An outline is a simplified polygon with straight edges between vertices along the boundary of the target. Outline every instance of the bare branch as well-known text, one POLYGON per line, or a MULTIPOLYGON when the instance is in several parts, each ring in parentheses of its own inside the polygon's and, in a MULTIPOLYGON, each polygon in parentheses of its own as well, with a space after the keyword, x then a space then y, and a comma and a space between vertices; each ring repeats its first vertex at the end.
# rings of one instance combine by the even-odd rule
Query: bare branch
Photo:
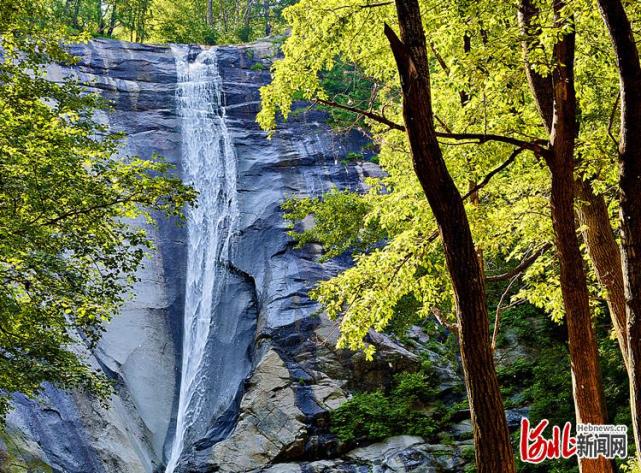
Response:
POLYGON ((401 131, 405 131, 405 127, 394 122, 381 115, 372 112, 341 104, 331 101, 317 98, 312 101, 320 104, 344 110, 360 115, 364 116, 389 127, 401 131))
MULTIPOLYGON (((440 138, 459 140, 469 140, 470 143, 483 144, 491 141, 509 144, 534 152, 538 156, 545 156, 548 152, 547 148, 544 146, 545 140, 539 139, 532 141, 527 141, 512 137, 494 134, 474 133, 460 133, 436 132, 436 136, 440 138)), ((405 131, 405 127, 388 119, 383 116, 370 111, 360 109, 324 99, 316 98, 313 101, 324 105, 345 110, 357 114, 361 115, 383 124, 393 129, 401 131, 405 131)))
POLYGON ((507 280, 512 278, 521 274, 533 264, 537 259, 548 251, 552 247, 552 243, 546 243, 537 251, 530 256, 521 261, 516 267, 509 271, 505 273, 497 275, 486 276, 486 281, 491 282, 497 282, 507 280))
POLYGON ((459 140, 474 140, 479 144, 483 144, 490 141, 506 143, 532 151, 538 156, 546 156, 548 153, 548 149, 542 144, 547 142, 543 140, 527 141, 512 137, 494 134, 472 133, 450 133, 436 132, 436 136, 440 138, 459 140))
POLYGON ((612 131, 613 124, 620 98, 620 91, 619 91, 616 98, 612 108, 611 114, 609 119, 608 132, 609 137, 610 137, 618 149, 619 147, 619 143, 618 141, 613 134, 612 131))
POLYGON ((498 335, 500 324, 500 318, 504 299, 506 298, 514 282, 518 279, 518 275, 516 275, 511 278, 510 282, 502 294, 499 301, 497 305, 495 316, 495 320, 493 332, 491 344, 492 351, 496 350, 496 342, 498 335))

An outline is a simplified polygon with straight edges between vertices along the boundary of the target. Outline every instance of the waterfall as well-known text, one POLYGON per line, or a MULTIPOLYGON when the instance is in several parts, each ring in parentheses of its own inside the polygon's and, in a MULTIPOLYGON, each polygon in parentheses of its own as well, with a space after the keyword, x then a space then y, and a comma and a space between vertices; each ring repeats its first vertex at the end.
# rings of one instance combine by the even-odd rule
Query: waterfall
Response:
MULTIPOLYGON (((187 227, 188 241, 181 376, 175 433, 166 472, 173 473, 184 450, 205 433, 212 421, 233 403, 240 381, 229 380, 227 374, 234 371, 233 357, 245 356, 234 353, 233 342, 237 329, 233 313, 220 313, 225 306, 223 299, 230 275, 226 262, 230 262, 233 250, 231 241, 238 217, 236 197, 236 158, 225 120, 225 112, 222 101, 222 80, 219 73, 215 48, 202 49, 194 59, 189 46, 173 46, 177 72, 176 102, 177 114, 181 122, 182 162, 184 180, 194 186, 199 193, 197 205, 189 209, 187 215, 187 227)), ((241 365, 239 372, 239 376, 245 376, 241 365)))

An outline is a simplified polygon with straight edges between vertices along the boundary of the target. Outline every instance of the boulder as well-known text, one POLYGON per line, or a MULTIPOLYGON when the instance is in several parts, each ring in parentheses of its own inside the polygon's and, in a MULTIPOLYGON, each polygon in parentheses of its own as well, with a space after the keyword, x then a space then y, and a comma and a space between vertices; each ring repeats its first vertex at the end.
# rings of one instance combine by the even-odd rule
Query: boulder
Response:
POLYGON ((296 405, 295 394, 291 386, 290 374, 282 359, 275 350, 269 350, 256 368, 249 381, 249 385, 240 407, 241 412, 237 425, 229 437, 214 446, 211 456, 211 464, 217 467, 221 472, 234 473, 249 472, 266 465, 276 458, 296 449, 302 449, 306 428, 303 414, 296 405))

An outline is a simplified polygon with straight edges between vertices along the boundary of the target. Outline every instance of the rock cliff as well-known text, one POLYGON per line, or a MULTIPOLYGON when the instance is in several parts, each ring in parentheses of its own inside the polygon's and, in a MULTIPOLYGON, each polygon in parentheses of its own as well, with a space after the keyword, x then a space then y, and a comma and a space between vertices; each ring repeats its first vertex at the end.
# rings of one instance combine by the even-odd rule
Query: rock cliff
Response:
MULTIPOLYGON (((215 313, 226 330, 212 328, 207 345, 236 350, 233 365, 223 357, 210 363, 217 368, 207 375, 233 395, 200 421, 205 429, 194 429, 177 462, 176 472, 406 472, 459 471, 462 467, 460 444, 434 446, 417 437, 403 436, 347 452, 328 430, 328 411, 341 405, 355 385, 377 387, 387 385, 396 371, 417 368, 418 356, 383 336, 373 336, 379 350, 374 363, 366 363, 359 354, 334 351, 336 327, 322 316, 306 293, 319 280, 341 270, 349 261, 318 262, 319 247, 295 249, 279 206, 287 196, 317 196, 333 187, 359 189, 365 177, 379 172, 371 163, 343 164, 348 152, 359 152, 365 140, 356 133, 338 137, 324 124, 325 116, 302 105, 269 141, 254 121, 259 108, 259 87, 270 81, 269 67, 278 50, 273 42, 261 42, 245 46, 217 48, 214 55, 220 77, 226 126, 233 145, 236 162, 235 196, 239 220, 230 238, 234 251, 226 261, 227 281, 215 313)), ((141 473, 164 472, 172 450, 179 404, 182 359, 190 354, 183 350, 183 322, 187 261, 187 229, 164 220, 149 229, 159 248, 146 262, 130 303, 113 319, 96 351, 89 355, 93 363, 116 381, 116 394, 106 407, 80 393, 64 394, 48 386, 39 403, 16 395, 4 447, 19 463, 37 471, 76 473, 141 473)), ((52 80, 72 72, 114 104, 112 110, 100 118, 128 135, 122 152, 152 159, 158 154, 176 165, 176 172, 183 174, 181 122, 176 103, 177 72, 175 48, 99 40, 72 48, 80 61, 71 71, 52 67, 52 80)), ((452 367, 443 373, 443 390, 458 375, 452 367)), ((187 48, 187 58, 196 58, 202 48, 195 46, 187 48)))

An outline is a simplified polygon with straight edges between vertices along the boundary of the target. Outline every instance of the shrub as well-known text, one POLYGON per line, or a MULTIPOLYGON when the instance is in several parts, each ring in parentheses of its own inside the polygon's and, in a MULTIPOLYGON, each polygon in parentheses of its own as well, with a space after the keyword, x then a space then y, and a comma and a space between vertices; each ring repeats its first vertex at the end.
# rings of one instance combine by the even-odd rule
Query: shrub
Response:
POLYGON ((430 363, 425 361, 420 371, 415 373, 406 372, 395 375, 394 385, 388 394, 380 390, 367 393, 358 393, 331 414, 331 428, 341 441, 348 443, 357 443, 363 441, 377 441, 395 435, 407 434, 430 438, 437 433, 441 416, 434 416, 422 409, 429 403, 434 403, 438 393, 432 384, 435 377, 430 363))

